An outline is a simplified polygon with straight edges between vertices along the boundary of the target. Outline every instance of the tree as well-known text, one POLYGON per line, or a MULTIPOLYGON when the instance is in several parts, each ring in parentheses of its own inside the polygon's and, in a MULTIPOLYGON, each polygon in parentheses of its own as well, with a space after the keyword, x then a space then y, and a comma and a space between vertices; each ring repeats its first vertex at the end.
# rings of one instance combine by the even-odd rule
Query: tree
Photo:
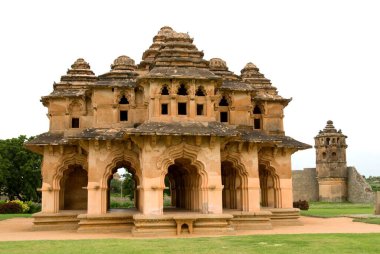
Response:
POLYGON ((25 201, 29 200, 40 201, 40 193, 37 192, 37 188, 41 186, 41 169, 42 156, 34 153, 25 149, 23 145, 26 141, 33 139, 22 135, 17 138, 8 139, 4 140, 0 140, 0 194, 5 195, 11 200, 16 198, 25 201))

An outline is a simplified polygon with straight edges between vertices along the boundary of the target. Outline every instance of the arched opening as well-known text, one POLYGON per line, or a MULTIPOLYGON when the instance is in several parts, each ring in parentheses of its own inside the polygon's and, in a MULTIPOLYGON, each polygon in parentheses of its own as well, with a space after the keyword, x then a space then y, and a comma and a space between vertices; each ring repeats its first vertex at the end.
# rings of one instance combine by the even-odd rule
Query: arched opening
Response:
POLYGON ((261 114, 261 109, 257 106, 256 105, 253 111, 253 114, 261 114))
POLYGON ((327 155, 326 152, 323 152, 322 154, 322 158, 325 159, 326 159, 327 155))
POLYGON ((167 85, 163 85, 161 92, 161 95, 169 95, 169 91, 167 85))
POLYGON ((228 109, 229 104, 227 98, 224 96, 223 96, 219 103, 219 116, 220 122, 228 123, 229 121, 229 107, 228 109))
POLYGON ((228 100, 227 100, 225 96, 223 96, 219 103, 219 106, 229 106, 228 100))
POLYGON ((119 104, 126 105, 124 104, 129 104, 129 102, 127 98, 126 99, 125 95, 123 95, 120 100, 119 103, 119 104))
POLYGON ((180 84, 179 89, 178 87, 177 95, 181 95, 184 96, 188 95, 188 92, 186 86, 184 84, 180 84))
POLYGON ((205 92, 203 86, 199 86, 197 90, 196 91, 195 95, 198 96, 205 96, 205 92))
POLYGON ((259 106, 256 105, 253 110, 253 125, 254 129, 258 129, 256 130, 262 129, 262 112, 259 106))
MULTIPOLYGON (((182 209, 193 211, 202 211, 202 200, 201 191, 202 181, 202 177, 199 173, 198 169, 193 165, 189 159, 181 158, 175 160, 173 164, 169 166, 165 179, 167 179, 167 184, 166 184, 169 189, 171 202, 170 203, 171 208, 182 209)), ((163 211, 170 209, 168 206, 163 211)))
POLYGON ((222 183, 224 187, 222 193, 222 201, 224 209, 232 209, 243 210, 243 193, 242 188, 243 182, 242 178, 239 174, 237 169, 233 165, 230 161, 223 161, 221 165, 222 183))
POLYGON ((126 162, 119 162, 114 168, 111 175, 107 178, 107 210, 114 209, 118 209, 139 208, 138 200, 139 202, 139 192, 137 188, 139 184, 139 180, 136 174, 136 171, 132 168, 130 163, 126 162))
POLYGON ((65 170, 62 177, 60 181, 60 210, 87 210, 87 198, 88 194, 86 189, 88 182, 88 178, 87 171, 82 168, 84 167, 74 164, 76 165, 70 165, 67 170, 65 170))
POLYGON ((260 203, 262 207, 279 208, 281 207, 279 180, 278 176, 275 174, 274 169, 270 168, 267 165, 261 164, 259 166, 259 174, 260 184, 261 198, 260 203))

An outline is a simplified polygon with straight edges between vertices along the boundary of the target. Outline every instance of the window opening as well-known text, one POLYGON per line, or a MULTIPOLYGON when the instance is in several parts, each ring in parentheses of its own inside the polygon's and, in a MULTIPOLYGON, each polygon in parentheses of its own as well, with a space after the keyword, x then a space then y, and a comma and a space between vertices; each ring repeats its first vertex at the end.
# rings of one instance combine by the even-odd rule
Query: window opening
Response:
POLYGON ((187 115, 187 103, 178 103, 178 115, 187 115))
POLYGON ((224 95, 219 103, 219 106, 229 106, 229 104, 226 98, 225 97, 224 95))
POLYGON ((261 111, 259 107, 257 106, 256 105, 253 111, 253 114, 261 114, 261 111))
POLYGON ((179 88, 178 87, 178 91, 177 94, 180 95, 188 95, 188 93, 187 89, 184 84, 181 84, 179 88))
POLYGON ((228 122, 228 112, 220 112, 220 121, 223 122, 228 122))
POLYGON ((79 128, 79 118, 72 118, 71 125, 72 128, 79 128))
POLYGON ((129 102, 127 98, 126 99, 125 95, 123 95, 119 102, 119 104, 129 104, 129 102))
POLYGON ((197 104, 197 115, 204 115, 204 105, 202 104, 197 104))
POLYGON ((128 111, 124 110, 121 110, 120 113, 120 121, 128 121, 128 111))
POLYGON ((168 104, 161 104, 161 114, 164 115, 168 115, 168 104))
POLYGON ((164 85, 161 92, 161 95, 169 95, 169 91, 166 85, 164 85))
POLYGON ((202 86, 199 86, 195 94, 197 96, 205 96, 205 93, 202 86))
POLYGON ((254 129, 261 129, 261 120, 259 119, 254 119, 254 129))

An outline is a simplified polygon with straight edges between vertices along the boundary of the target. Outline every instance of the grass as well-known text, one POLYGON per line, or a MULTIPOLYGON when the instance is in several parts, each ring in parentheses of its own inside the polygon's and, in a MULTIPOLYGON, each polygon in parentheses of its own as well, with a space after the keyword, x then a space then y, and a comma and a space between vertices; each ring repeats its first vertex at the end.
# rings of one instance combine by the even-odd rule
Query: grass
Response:
POLYGON ((380 218, 378 217, 374 218, 368 217, 370 218, 357 218, 352 221, 356 222, 360 222, 372 224, 376 224, 380 225, 380 218))
POLYGON ((0 221, 3 220, 14 218, 20 218, 18 217, 27 218, 31 217, 32 214, 0 214, 0 221))
POLYGON ((237 253, 241 254, 248 253, 311 253, 315 254, 322 253, 379 253, 380 249, 380 234, 307 234, 303 235, 262 235, 196 238, 178 238, 156 239, 113 239, 91 240, 49 241, 31 241, 9 242, 0 242, 0 253, 15 254, 23 253, 34 254, 45 253, 64 254, 68 253, 73 254, 77 253, 86 254, 125 253, 142 253, 147 254, 151 253, 158 254, 163 253, 167 254, 176 253, 208 253, 212 254, 237 253))
POLYGON ((338 203, 318 202, 310 202, 309 205, 310 205, 309 210, 305 211, 301 211, 301 215, 306 216, 323 217, 323 218, 344 216, 356 214, 373 214, 373 209, 374 209, 372 204, 350 203, 347 202, 343 203, 338 203))

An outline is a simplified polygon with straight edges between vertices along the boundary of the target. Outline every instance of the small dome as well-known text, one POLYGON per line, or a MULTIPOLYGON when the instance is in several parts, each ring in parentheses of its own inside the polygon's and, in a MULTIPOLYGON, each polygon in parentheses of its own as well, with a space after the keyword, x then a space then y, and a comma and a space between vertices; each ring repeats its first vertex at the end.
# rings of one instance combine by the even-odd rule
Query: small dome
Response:
POLYGON ((91 69, 89 64, 82 58, 78 58, 71 66, 71 69, 68 69, 67 74, 62 76, 61 77, 61 82, 91 82, 96 80, 97 78, 91 69))
POLYGON ((174 32, 174 31, 171 27, 167 26, 163 26, 165 27, 162 27, 158 33, 158 35, 165 35, 163 36, 170 34, 174 32))
POLYGON ((329 120, 328 119, 326 126, 323 131, 326 132, 337 132, 337 131, 334 126, 333 123, 333 121, 329 120))
POLYGON ((219 58, 212 58, 211 60, 210 58, 209 64, 210 70, 228 70, 228 68, 225 61, 219 58))
POLYGON ((75 70, 84 69, 88 69, 88 70, 90 69, 90 65, 82 58, 78 58, 71 66, 72 69, 75 70))
POLYGON ((251 62, 247 63, 241 72, 243 72, 245 70, 252 70, 252 69, 256 70, 257 69, 258 70, 257 66, 251 62))
POLYGON ((129 57, 124 55, 122 55, 115 59, 113 64, 111 65, 111 69, 114 70, 135 70, 136 66, 135 65, 135 61, 129 57))

